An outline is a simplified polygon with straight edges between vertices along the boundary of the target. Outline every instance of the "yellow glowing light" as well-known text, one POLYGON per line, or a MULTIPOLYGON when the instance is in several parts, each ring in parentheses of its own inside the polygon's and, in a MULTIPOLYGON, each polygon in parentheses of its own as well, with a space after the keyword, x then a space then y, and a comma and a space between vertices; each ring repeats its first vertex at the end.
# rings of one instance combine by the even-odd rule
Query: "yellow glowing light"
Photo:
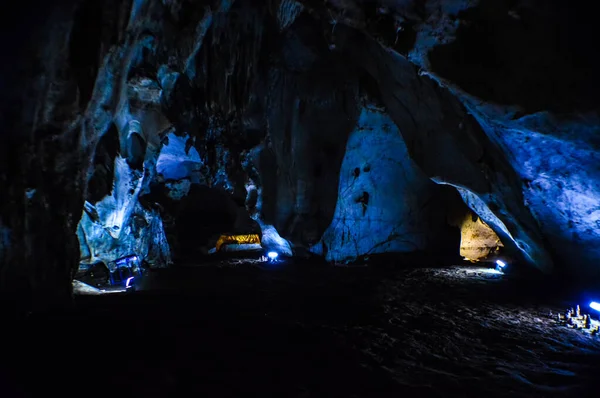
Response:
POLYGON ((219 251, 223 244, 259 244, 261 243, 259 234, 246 234, 244 235, 221 235, 217 241, 215 245, 216 250, 219 251))
POLYGON ((461 239, 460 254, 464 259, 473 263, 479 262, 493 253, 498 252, 503 245, 499 238, 489 226, 478 217, 469 213, 464 216, 460 223, 461 233, 461 239))

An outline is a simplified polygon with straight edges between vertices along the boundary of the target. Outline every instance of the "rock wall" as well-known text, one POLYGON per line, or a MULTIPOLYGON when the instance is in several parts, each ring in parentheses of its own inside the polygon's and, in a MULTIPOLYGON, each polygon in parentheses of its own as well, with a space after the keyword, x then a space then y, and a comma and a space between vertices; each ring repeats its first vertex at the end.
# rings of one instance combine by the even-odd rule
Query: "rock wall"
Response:
MULTIPOLYGON (((77 227, 86 201, 95 207, 104 230, 114 239, 121 239, 119 231, 130 230, 139 215, 153 232, 159 204, 151 199, 152 185, 157 182, 156 164, 168 132, 189 137, 202 163, 199 180, 212 189, 223 190, 280 244, 292 242, 297 250, 318 243, 334 218, 344 213, 346 199, 335 182, 348 183, 344 160, 362 155, 347 145, 361 113, 362 80, 366 74, 377 83, 373 97, 379 99, 398 129, 411 160, 432 181, 457 188, 465 202, 497 233, 508 251, 522 262, 550 272, 555 262, 568 274, 598 275, 600 203, 600 162, 597 156, 599 115, 597 61, 581 39, 594 33, 591 13, 576 5, 565 6, 539 0, 482 2, 465 0, 397 1, 270 1, 264 5, 251 1, 147 1, 49 2, 25 0, 3 15, 5 61, 0 67, 1 106, 0 165, 0 291, 25 297, 24 302, 43 304, 68 298, 78 255, 77 227), (115 158, 125 161, 128 171, 118 174, 115 158), (128 174, 126 185, 112 185, 128 174), (124 187, 134 181, 133 193, 124 187), (102 143, 105 135, 118 137, 102 143), (550 40, 559 31, 561 41, 550 40)), ((324 236, 342 257, 347 250, 347 240, 334 233, 324 236)), ((388 203, 369 193, 367 208, 388 203)), ((366 196, 350 205, 362 215, 366 196)), ((406 217, 405 211, 393 205, 393 217, 406 217)), ((94 256, 93 244, 81 248, 85 255, 94 256)), ((176 182, 173 189, 186 191, 185 183, 176 182)), ((377 243, 365 241, 358 253, 377 243)), ((421 237, 408 239, 421 248, 421 237)))
POLYGON ((107 263, 128 255, 137 255, 153 267, 164 267, 171 263, 170 250, 164 231, 161 217, 157 209, 143 208, 139 200, 141 191, 144 184, 144 172, 130 168, 125 159, 119 156, 115 157, 114 178, 111 193, 95 204, 86 202, 78 228, 78 233, 82 263, 91 264, 101 261, 107 263))
POLYGON ((417 69, 401 56, 386 49, 371 39, 350 32, 352 39, 346 41, 347 48, 378 81, 383 101, 389 109, 390 114, 400 129, 411 157, 428 176, 438 183, 457 187, 468 205, 497 232, 509 250, 525 262, 547 271, 552 268, 552 261, 544 246, 538 225, 524 204, 520 188, 520 181, 505 156, 486 135, 460 104, 448 91, 441 89, 429 78, 419 76, 417 69))
MULTIPOLYGON (((600 110, 596 93, 600 87, 597 72, 599 59, 583 44, 594 32, 594 17, 581 2, 567 4, 540 0, 487 2, 466 0, 396 1, 379 1, 374 8, 356 0, 322 4, 307 1, 303 3, 324 25, 335 26, 327 37, 335 48, 355 49, 355 58, 380 79, 388 107, 397 102, 398 112, 390 112, 402 131, 412 158, 436 181, 466 188, 464 195, 479 215, 485 213, 486 222, 500 235, 508 250, 520 254, 521 260, 547 270, 552 268, 551 256, 556 260, 560 271, 572 275, 598 275, 596 243, 598 229, 594 227, 598 196, 596 186, 598 161, 592 154, 597 146, 595 131, 600 110), (430 131, 418 117, 417 103, 430 108, 433 95, 428 78, 456 98, 476 120, 486 135, 477 137, 459 132, 469 124, 458 120, 442 137, 456 141, 457 148, 451 151, 456 159, 459 152, 470 153, 473 159, 485 159, 488 170, 484 179, 493 183, 491 192, 483 180, 476 182, 481 172, 464 170, 458 178, 435 168, 424 156, 437 154, 430 146, 417 147, 419 136, 428 137, 430 131), (345 35, 344 28, 362 32, 374 40, 385 53, 397 61, 372 61, 379 56, 358 50, 361 37, 345 35), (408 91, 420 91, 411 101, 402 94, 408 91), (419 123, 414 136, 409 133, 407 127, 419 123), (559 180, 559 184, 547 184, 549 175, 559 180), (481 152, 468 141, 485 146, 485 152, 481 152), (424 79, 406 79, 417 71, 424 79), (565 147, 559 154, 552 148, 565 147), (393 80, 404 82, 394 87, 393 80), (490 155, 496 158, 490 165, 490 155)), ((457 113, 446 109, 445 115, 457 113)))
POLYGON ((191 183, 201 183, 201 178, 200 173, 203 163, 197 150, 193 145, 193 138, 187 135, 181 137, 171 133, 165 136, 161 150, 158 157, 156 166, 158 177, 163 181, 175 181, 188 178, 191 183))
POLYGON ((594 265, 600 260, 598 218, 600 203, 600 162, 596 154, 600 145, 598 138, 600 103, 596 94, 600 86, 597 70, 600 65, 598 59, 585 44, 584 38, 594 34, 595 18, 580 2, 566 3, 535 1, 476 3, 457 1, 454 8, 442 7, 419 28, 420 38, 408 58, 427 71, 435 81, 458 98, 476 119, 499 152, 503 153, 518 176, 518 186, 513 189, 522 193, 521 200, 534 217, 543 235, 542 240, 554 258, 560 272, 581 277, 600 276, 600 269, 594 265))
MULTIPOLYGON (((203 37, 202 30, 190 37, 189 46, 168 45, 157 51, 153 37, 156 32, 157 11, 166 7, 159 1, 137 2, 110 0, 95 2, 80 2, 76 1, 46 2, 31 0, 22 2, 3 13, 2 38, 9 62, 4 62, 0 78, 3 132, 0 136, 0 180, 4 189, 0 199, 0 230, 2 234, 0 254, 0 292, 26 307, 40 308, 63 302, 71 297, 71 280, 79 260, 79 244, 76 233, 88 188, 88 182, 94 173, 93 161, 96 144, 114 123, 122 136, 120 151, 126 150, 126 127, 130 120, 151 120, 138 114, 139 107, 129 102, 127 81, 133 70, 142 71, 148 57, 157 57, 160 63, 167 64, 171 54, 183 60, 195 55, 203 37)), ((214 2, 204 16, 229 8, 229 2, 214 2)), ((176 29, 163 37, 176 41, 185 34, 176 29)), ((188 15, 194 27, 202 22, 202 16, 188 15)), ((148 144, 154 137, 145 136, 148 144)), ((157 131, 159 123, 153 123, 157 131)))
POLYGON ((104 128, 102 119, 85 114, 90 90, 94 87, 95 75, 92 67, 98 67, 97 58, 105 56, 112 39, 111 34, 119 33, 118 18, 124 7, 109 1, 105 2, 106 11, 92 15, 96 22, 106 22, 89 45, 94 49, 91 61, 87 52, 72 52, 71 47, 77 45, 73 34, 83 27, 76 22, 77 1, 63 1, 60 6, 46 2, 24 1, 4 11, 2 17, 2 42, 8 62, 3 62, 0 83, 2 89, 0 118, 3 130, 0 136, 0 229, 2 236, 0 243, 0 293, 14 298, 18 304, 26 308, 51 306, 70 298, 72 277, 76 269, 79 257, 76 230, 83 206, 87 183, 86 176, 96 142, 104 128))
POLYGON ((460 255, 466 260, 474 262, 485 260, 491 255, 500 253, 503 245, 495 232, 474 213, 468 212, 460 219, 456 223, 460 228, 461 232, 460 255))
POLYGON ((312 251, 322 255, 329 261, 351 261, 360 256, 382 253, 423 251, 427 249, 440 250, 436 241, 441 232, 450 233, 446 227, 447 209, 444 201, 445 191, 433 183, 411 160, 398 128, 383 109, 367 102, 363 107, 355 129, 350 134, 339 174, 338 193, 336 207, 332 222, 312 251))

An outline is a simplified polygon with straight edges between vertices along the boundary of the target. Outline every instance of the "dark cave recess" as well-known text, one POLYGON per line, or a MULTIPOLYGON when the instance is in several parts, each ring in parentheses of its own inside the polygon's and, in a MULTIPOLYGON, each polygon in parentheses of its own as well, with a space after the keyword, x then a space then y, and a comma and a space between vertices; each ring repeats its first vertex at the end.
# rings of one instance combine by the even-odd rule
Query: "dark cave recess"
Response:
POLYGON ((455 40, 448 44, 436 47, 429 54, 432 70, 444 78, 454 82, 467 92, 485 101, 506 105, 516 105, 522 108, 522 114, 530 114, 544 110, 558 113, 600 111, 600 100, 597 92, 600 87, 600 79, 597 71, 600 67, 600 56, 589 47, 589 40, 597 35, 595 27, 595 13, 590 12, 583 1, 565 2, 538 0, 524 2, 506 1, 483 2, 458 14, 460 24, 455 40))

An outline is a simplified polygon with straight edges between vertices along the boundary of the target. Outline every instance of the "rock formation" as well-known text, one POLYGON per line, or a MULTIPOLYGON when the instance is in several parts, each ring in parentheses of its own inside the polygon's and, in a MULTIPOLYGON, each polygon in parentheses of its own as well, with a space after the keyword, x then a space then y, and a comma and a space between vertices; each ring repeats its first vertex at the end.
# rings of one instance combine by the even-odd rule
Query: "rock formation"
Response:
POLYGON ((216 234, 261 229, 265 245, 289 254, 311 252, 336 262, 380 252, 430 251, 455 244, 458 231, 446 223, 452 210, 471 215, 465 207, 451 205, 458 196, 502 241, 506 254, 522 265, 580 276, 598 276, 600 253, 600 145, 597 61, 582 43, 594 26, 584 7, 556 5, 544 1, 390 0, 373 1, 252 0, 105 0, 90 2, 67 0, 55 3, 30 0, 20 2, 3 21, 6 60, 0 70, 1 105, 0 166, 0 291, 30 307, 60 301, 71 296, 71 281, 80 261, 106 261, 135 252, 153 266, 168 266, 174 257, 192 255, 191 247, 208 247, 216 234))

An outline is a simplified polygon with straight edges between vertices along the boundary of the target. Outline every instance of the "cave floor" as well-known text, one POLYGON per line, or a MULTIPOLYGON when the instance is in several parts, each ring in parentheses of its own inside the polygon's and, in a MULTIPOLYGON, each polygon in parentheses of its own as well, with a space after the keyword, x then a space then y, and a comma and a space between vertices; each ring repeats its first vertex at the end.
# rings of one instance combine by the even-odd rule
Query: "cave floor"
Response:
POLYGON ((15 324, 12 347, 17 355, 4 355, 2 384, 10 389, 7 397, 63 395, 92 396, 123 395, 160 397, 202 394, 213 396, 277 396, 308 397, 443 396, 589 396, 599 383, 600 339, 556 324, 548 313, 561 311, 570 304, 567 292, 531 279, 497 275, 480 268, 464 267, 393 269, 283 266, 269 271, 241 264, 230 267, 201 267, 151 272, 143 286, 146 290, 129 295, 78 296, 70 310, 30 316, 26 322, 15 324))

